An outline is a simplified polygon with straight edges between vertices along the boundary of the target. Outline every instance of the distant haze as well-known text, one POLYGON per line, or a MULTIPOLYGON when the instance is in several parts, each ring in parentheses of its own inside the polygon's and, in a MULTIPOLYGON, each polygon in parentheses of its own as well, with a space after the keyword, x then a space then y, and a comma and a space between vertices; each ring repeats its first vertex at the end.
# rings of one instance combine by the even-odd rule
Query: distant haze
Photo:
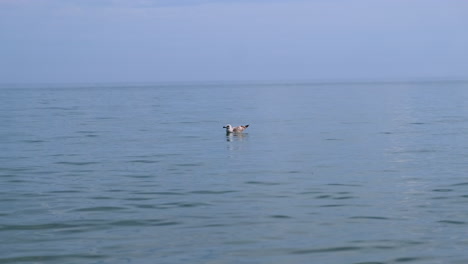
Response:
POLYGON ((38 83, 111 82, 158 82, 290 80, 395 80, 434 79, 468 79, 468 1, 450 0, 311 0, 307 1, 227 0, 141 0, 137 1, 111 0, 0 0, 0 83, 38 83))

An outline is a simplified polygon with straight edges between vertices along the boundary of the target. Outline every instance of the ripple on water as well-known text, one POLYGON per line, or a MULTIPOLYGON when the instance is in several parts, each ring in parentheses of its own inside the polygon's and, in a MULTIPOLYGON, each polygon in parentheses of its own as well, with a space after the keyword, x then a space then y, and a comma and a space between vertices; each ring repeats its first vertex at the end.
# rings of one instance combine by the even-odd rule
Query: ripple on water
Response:
POLYGON ((345 246, 341 247, 334 247, 324 248, 312 249, 308 249, 294 250, 289 253, 291 254, 305 254, 324 253, 333 252, 352 251, 357 251, 362 249, 362 247, 352 246, 345 246))
POLYGON ((364 262, 356 262, 352 264, 385 264, 385 262, 373 261, 369 262, 368 261, 364 262))
POLYGON ((441 220, 437 222, 439 223, 446 224, 461 225, 465 225, 468 223, 464 221, 447 220, 441 220))
POLYGON ((431 191, 436 192, 451 192, 454 190, 452 189, 444 188, 440 188, 438 189, 434 189, 431 191))
POLYGON ((180 222, 167 220, 161 219, 151 219, 139 220, 134 219, 130 220, 122 220, 109 223, 109 225, 114 226, 138 226, 142 227, 147 226, 162 226, 177 225, 182 223, 180 222))
POLYGON ((244 183, 246 184, 261 185, 267 185, 265 186, 274 185, 280 185, 283 183, 273 182, 257 181, 248 181, 244 183))
POLYGON ((56 194, 64 194, 79 193, 83 193, 83 191, 73 190, 57 190, 55 191, 50 191, 47 193, 56 194))
MULTIPOLYGON (((34 169, 30 167, 0 167, 0 172, 8 172, 13 173, 24 172, 31 171, 34 169)), ((13 176, 17 176, 15 175, 10 175, 13 176)))
MULTIPOLYGON (((157 176, 155 175, 151 175, 137 174, 134 174, 130 175, 125 175, 125 177, 137 179, 149 179, 154 178, 157 176)), ((152 185, 155 186, 159 186, 157 185, 152 185)), ((145 186, 147 186, 146 184, 145 186)))
POLYGON ((109 257, 105 255, 91 254, 70 254, 68 255, 42 255, 22 256, 18 257, 0 258, 0 263, 44 263, 49 262, 70 263, 76 261, 83 261, 87 262, 87 261, 103 259, 109 257))
POLYGON ((176 164, 176 166, 183 167, 196 167, 204 165, 204 164, 200 162, 198 163, 180 163, 176 164))
POLYGON ((63 229, 76 227, 75 225, 60 223, 48 223, 44 224, 36 224, 26 225, 28 224, 20 225, 1 225, 0 227, 0 231, 4 231, 25 230, 37 230, 58 229, 63 229))
POLYGON ((95 196, 91 197, 91 199, 98 200, 107 200, 114 199, 113 197, 105 196, 95 196))
POLYGON ((290 219, 293 217, 286 215, 272 215, 269 217, 273 218, 278 219, 290 219))
POLYGON ((193 191, 189 193, 196 194, 204 194, 213 195, 220 194, 224 194, 236 192, 238 191, 230 190, 215 191, 209 190, 199 190, 197 191, 193 191))
POLYGON ((346 204, 323 204, 325 205, 320 205, 317 207, 327 208, 342 207, 349 206, 346 204))
POLYGON ((138 163, 147 164, 158 163, 161 161, 157 160, 152 160, 142 159, 138 159, 136 160, 131 160, 126 162, 131 163, 138 163))
POLYGON ((314 197, 317 199, 325 199, 342 200, 353 199, 357 197, 353 196, 339 195, 338 196, 331 194, 321 194, 323 195, 318 195, 314 197))
POLYGON ((158 192, 142 192, 138 194, 155 195, 159 195, 176 196, 183 195, 185 194, 181 192, 169 191, 162 191, 158 192))
POLYGON ((89 207, 77 209, 72 210, 74 211, 79 212, 103 212, 118 211, 128 209, 124 207, 110 206, 97 206, 95 207, 89 207))
POLYGON ((412 125, 424 125, 427 123, 423 122, 412 122, 408 124, 412 125))
POLYGON ((468 186, 468 182, 462 182, 460 183, 453 184, 450 186, 468 186))
POLYGON ((23 140, 20 142, 27 143, 43 143, 48 142, 44 140, 34 139, 29 139, 27 140, 23 140))
POLYGON ((195 202, 173 202, 171 203, 163 203, 152 205, 136 205, 134 206, 139 208, 154 209, 162 209, 181 208, 191 208, 204 206, 208 206, 211 205, 207 203, 195 202))
POLYGON ((325 185, 332 186, 337 186, 352 187, 362 187, 362 185, 356 184, 352 184, 336 183, 330 183, 325 185))
POLYGON ((373 220, 395 220, 387 217, 377 216, 351 216, 353 217, 349 217, 349 219, 356 219, 373 220))
POLYGON ((99 162, 76 162, 64 161, 60 161, 62 162, 57 162, 54 164, 63 165, 79 166, 83 166, 90 165, 99 164, 99 162))
POLYGON ((406 262, 410 262, 419 261, 427 259, 428 258, 422 257, 399 257, 401 258, 397 258, 392 261, 399 263, 406 262))

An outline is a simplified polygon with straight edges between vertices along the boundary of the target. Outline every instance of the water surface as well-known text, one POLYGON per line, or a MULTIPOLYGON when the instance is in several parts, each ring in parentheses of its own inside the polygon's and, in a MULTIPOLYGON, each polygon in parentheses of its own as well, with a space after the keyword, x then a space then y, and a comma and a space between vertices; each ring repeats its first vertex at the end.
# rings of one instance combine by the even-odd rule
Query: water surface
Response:
POLYGON ((0 263, 317 263, 328 264, 353 263, 468 263, 468 223, 468 84, 460 82, 437 83, 291 84, 195 85, 4 87, 0 90, 0 238, 0 263), (222 125, 251 125, 243 135, 225 135, 222 125))

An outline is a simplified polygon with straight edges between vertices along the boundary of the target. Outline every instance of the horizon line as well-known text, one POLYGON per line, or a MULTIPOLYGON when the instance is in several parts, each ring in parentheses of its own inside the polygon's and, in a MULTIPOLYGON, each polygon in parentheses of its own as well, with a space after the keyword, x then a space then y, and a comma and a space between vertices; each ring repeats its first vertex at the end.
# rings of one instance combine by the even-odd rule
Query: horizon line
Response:
POLYGON ((193 86, 206 85, 210 86, 219 85, 225 86, 236 85, 291 85, 331 85, 354 84, 359 84, 363 85, 368 84, 396 84, 441 83, 463 83, 468 82, 468 78, 441 78, 431 79, 390 79, 374 80, 370 79, 328 80, 224 80, 172 81, 120 81, 116 82, 108 81, 84 82, 0 82, 0 88, 27 88, 47 86, 57 87, 61 86, 74 87, 101 87, 116 86, 120 87, 135 86, 139 87, 154 86, 193 86))

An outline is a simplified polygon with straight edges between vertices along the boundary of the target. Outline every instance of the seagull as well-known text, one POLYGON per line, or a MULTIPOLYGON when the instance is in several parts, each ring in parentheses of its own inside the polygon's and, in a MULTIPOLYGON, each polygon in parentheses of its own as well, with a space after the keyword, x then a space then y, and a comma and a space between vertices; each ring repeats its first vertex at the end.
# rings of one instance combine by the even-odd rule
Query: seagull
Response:
POLYGON ((225 128, 226 129, 226 133, 241 133, 246 129, 250 126, 249 125, 233 127, 229 124, 227 124, 227 125, 222 128, 225 128))

